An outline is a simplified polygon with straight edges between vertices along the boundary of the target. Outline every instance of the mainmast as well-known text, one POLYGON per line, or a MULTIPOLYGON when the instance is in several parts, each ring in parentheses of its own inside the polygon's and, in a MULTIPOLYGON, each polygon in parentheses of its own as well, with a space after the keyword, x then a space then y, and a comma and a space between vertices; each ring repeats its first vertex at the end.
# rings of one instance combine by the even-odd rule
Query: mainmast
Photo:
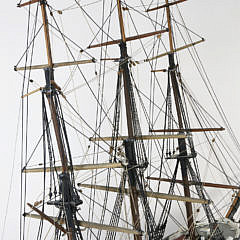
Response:
MULTIPOLYGON (((133 139, 134 135, 133 130, 133 121, 131 113, 131 105, 130 94, 131 82, 127 58, 128 58, 127 50, 125 33, 122 12, 121 1, 117 0, 117 3, 119 20, 121 36, 121 41, 119 45, 120 46, 121 58, 119 70, 123 77, 124 85, 124 91, 126 111, 127 122, 128 134, 128 139, 124 141, 126 156, 129 162, 129 166, 133 169, 128 170, 129 182, 129 186, 131 194, 130 195, 130 204, 132 216, 133 226, 134 224, 135 229, 140 230, 141 228, 140 224, 140 220, 138 200, 138 195, 136 187, 136 178, 135 180, 136 171, 133 167, 136 163, 136 157, 134 153, 134 144, 133 139)), ((141 236, 137 235, 133 235, 135 240, 140 240, 141 236)))

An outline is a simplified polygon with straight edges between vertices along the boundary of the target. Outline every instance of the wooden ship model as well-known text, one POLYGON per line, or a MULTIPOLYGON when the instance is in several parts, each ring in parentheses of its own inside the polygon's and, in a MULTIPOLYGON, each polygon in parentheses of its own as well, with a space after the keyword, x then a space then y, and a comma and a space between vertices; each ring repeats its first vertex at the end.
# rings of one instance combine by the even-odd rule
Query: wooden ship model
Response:
POLYGON ((190 68, 195 65, 203 82, 210 93, 220 118, 223 113, 218 101, 209 88, 208 79, 196 50, 196 46, 205 40, 186 26, 179 9, 181 5, 188 4, 187 0, 144 1, 138 0, 130 1, 126 0, 76 1, 32 0, 19 3, 18 7, 27 9, 28 15, 27 48, 14 70, 23 72, 22 107, 22 197, 21 239, 66 239, 70 240, 101 239, 132 239, 136 240, 149 239, 239 239, 240 231, 236 216, 239 205, 240 190, 236 176, 239 169, 237 160, 222 137, 221 132, 228 128, 234 138, 226 118, 223 118, 224 129, 198 101, 183 76, 180 62, 188 54, 194 63, 190 68), (70 26, 69 32, 65 32, 62 20, 70 26), (41 32, 44 32, 45 48, 41 40, 41 32), (213 176, 204 181, 201 175, 207 176, 213 176), (175 17, 174 13, 179 13, 179 19, 175 17), (33 137, 32 132, 40 138, 33 137))

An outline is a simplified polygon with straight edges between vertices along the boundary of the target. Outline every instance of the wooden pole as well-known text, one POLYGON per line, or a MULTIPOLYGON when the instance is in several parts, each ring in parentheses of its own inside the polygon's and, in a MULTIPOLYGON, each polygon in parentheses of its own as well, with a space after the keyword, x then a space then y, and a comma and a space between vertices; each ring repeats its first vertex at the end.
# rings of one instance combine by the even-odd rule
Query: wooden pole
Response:
POLYGON ((73 192, 71 188, 72 188, 72 184, 70 178, 68 167, 68 160, 65 151, 63 138, 61 132, 61 127, 59 121, 59 117, 56 109, 57 105, 55 97, 56 93, 56 88, 57 84, 54 81, 53 68, 53 64, 51 50, 50 38, 49 34, 48 21, 46 11, 46 0, 41 0, 41 8, 44 28, 45 40, 47 54, 48 62, 48 67, 45 71, 46 83, 46 89, 51 91, 46 93, 50 109, 53 124, 56 138, 62 165, 62 173, 59 177, 61 182, 63 191, 62 190, 62 195, 65 213, 67 232, 69 233, 67 234, 68 240, 76 240, 75 223, 74 225, 73 211, 74 211, 72 206, 70 206, 70 202, 73 201, 71 191, 73 192))
MULTIPOLYGON (((172 85, 174 96, 176 109, 177 113, 179 128, 182 129, 184 128, 183 120, 181 110, 180 104, 181 98, 179 90, 179 88, 176 76, 176 72, 175 68, 176 68, 174 61, 174 49, 172 32, 171 17, 170 9, 168 4, 169 4, 168 0, 164 0, 166 1, 166 6, 167 18, 169 33, 168 31, 169 37, 170 52, 169 55, 169 66, 170 74, 172 85)), ((184 193, 185 197, 191 197, 190 192, 188 180, 187 165, 187 161, 189 161, 186 155, 187 155, 187 148, 185 139, 178 139, 179 150, 180 152, 179 157, 180 155, 179 161, 180 161, 183 183, 184 193)), ((191 202, 187 202, 186 205, 186 212, 187 216, 188 230, 192 240, 195 240, 195 231, 193 215, 192 204, 191 202)), ((182 133, 181 130, 180 133, 182 133)))
POLYGON ((166 56, 174 52, 177 52, 185 49, 196 45, 205 41, 205 39, 201 39, 201 40, 188 44, 184 46, 182 46, 178 48, 172 50, 168 52, 163 53, 159 55, 155 56, 151 58, 145 59, 144 62, 148 62, 153 60, 156 59, 166 56))
MULTIPOLYGON (((98 164, 91 164, 73 165, 72 168, 75 171, 88 170, 104 169, 109 168, 122 168, 122 164, 120 163, 102 163, 98 164)), ((60 171, 62 170, 62 166, 54 166, 56 167, 36 168, 32 168, 24 169, 23 172, 26 173, 35 173, 44 172, 60 171)), ((69 167, 68 167, 70 171, 71 168, 69 167)))
MULTIPOLYGON (((152 36, 163 33, 168 32, 168 30, 162 30, 158 31, 142 34, 135 36, 125 38, 125 42, 131 41, 144 38, 152 36)), ((105 46, 116 44, 118 44, 123 40, 121 39, 117 39, 119 40, 115 40, 102 43, 93 45, 91 45, 87 48, 93 48, 105 46)))
MULTIPOLYGON (((131 80, 128 65, 128 61, 125 61, 124 60, 128 58, 126 43, 126 39, 125 34, 123 18, 122 13, 121 1, 117 0, 118 13, 121 36, 120 50, 121 52, 121 60, 123 60, 124 62, 120 64, 120 75, 121 73, 123 77, 124 87, 124 94, 125 98, 126 114, 127 119, 128 135, 129 139, 132 139, 134 135, 133 132, 133 122, 131 112, 131 103, 129 91, 129 87, 131 84, 131 80)), ((140 218, 138 202, 138 195, 136 187, 135 178, 132 182, 132 176, 134 176, 136 169, 130 169, 132 170, 128 170, 129 181, 129 185, 131 190, 130 200, 130 204, 132 216, 133 225, 137 231, 141 229, 140 221, 140 218)), ((143 238, 142 237, 138 235, 134 235, 134 240, 140 240, 143 238)), ((135 159, 129 159, 129 163, 134 165, 136 161, 135 159)))
POLYGON ((125 43, 126 41, 125 32, 123 20, 122 9, 121 4, 121 0, 117 0, 118 15, 119 17, 120 30, 121 34, 121 40, 125 43))
MULTIPOLYGON (((227 189, 240 189, 240 187, 238 186, 222 184, 219 184, 207 182, 200 182, 196 183, 191 181, 189 181, 189 185, 200 185, 206 187, 220 188, 227 189)), ((170 179, 165 178, 151 177, 147 177, 147 179, 152 180, 167 182, 171 183, 173 181, 170 179)), ((183 184, 183 181, 181 180, 175 180, 176 184, 177 183, 183 184)))
MULTIPOLYGON (((185 138, 188 136, 184 134, 166 134, 164 135, 149 135, 133 136, 132 139, 139 140, 149 140, 166 139, 176 139, 185 138)), ((88 140, 93 141, 111 141, 113 140, 118 141, 116 140, 121 141, 125 140, 129 138, 129 136, 118 136, 117 138, 113 137, 97 137, 91 138, 88 140)))
MULTIPOLYGON (((94 59, 90 59, 92 60, 82 60, 69 62, 65 62, 53 63, 53 66, 51 67, 55 68, 67 66, 69 66, 83 64, 91 63, 95 63, 97 61, 94 59)), ((14 70, 17 71, 29 70, 42 69, 49 67, 49 64, 40 64, 42 65, 29 66, 19 67, 15 67, 14 70)))
POLYGON ((33 0, 26 2, 22 4, 19 4, 18 7, 22 7, 30 5, 34 3, 40 2, 40 0, 33 0))
MULTIPOLYGON (((205 204, 210 204, 210 201, 205 199, 200 199, 187 197, 176 195, 167 194, 156 192, 146 191, 145 193, 147 197, 161 199, 166 199, 180 201, 196 203, 205 204)), ((101 185, 83 184, 79 183, 78 186, 85 188, 91 188, 99 190, 114 192, 118 193, 119 192, 119 188, 115 187, 109 187, 101 185)), ((131 193, 131 189, 123 189, 124 193, 129 195, 131 193)))
MULTIPOLYGON (((97 223, 93 222, 83 221, 77 220, 77 224, 82 227, 85 228, 92 228, 96 229, 109 231, 114 232, 119 232, 129 234, 141 235, 142 233, 142 232, 132 229, 125 228, 121 227, 113 226, 102 224, 97 223)), ((48 220, 44 218, 39 214, 40 215, 30 213, 26 213, 25 216, 31 218, 38 219, 42 219, 48 220)), ((47 216, 51 219, 56 223, 57 220, 59 224, 65 224, 65 220, 62 218, 58 219, 57 217, 49 216, 47 216)))
POLYGON ((46 49, 47 51, 48 65, 50 68, 53 68, 52 56, 51 51, 50 39, 49 32, 48 21, 46 11, 46 5, 44 0, 42 4, 41 2, 41 9, 43 21, 44 29, 45 39, 46 49))
MULTIPOLYGON (((56 138, 60 156, 62 164, 62 171, 63 173, 68 171, 67 162, 67 158, 65 153, 62 139, 61 135, 57 118, 56 108, 54 102, 53 97, 50 93, 50 95, 47 95, 47 97, 49 104, 52 119, 56 138)), ((51 50, 50 38, 49 34, 48 21, 46 11, 46 2, 42 0, 41 4, 41 8, 43 21, 45 40, 46 50, 47 53, 48 65, 50 71, 53 71, 53 66, 51 50)), ((54 79, 50 79, 52 83, 53 81, 54 83, 54 79)), ((52 78, 53 78, 53 74, 50 74, 52 78)))
POLYGON ((187 1, 188 0, 180 0, 173 2, 159 6, 154 8, 148 9, 145 11, 148 12, 160 9, 162 8, 171 6, 177 4, 187 1))
POLYGON ((228 218, 232 220, 240 205, 240 190, 239 190, 232 203, 226 215, 226 218, 228 218))
POLYGON ((181 132, 179 131, 184 132, 201 132, 216 131, 223 131, 226 129, 224 128, 220 127, 222 128, 197 128, 181 129, 159 129, 157 130, 151 129, 150 132, 181 132))
POLYGON ((40 218, 47 220, 49 222, 61 231, 66 234, 67 234, 67 230, 63 228, 60 224, 55 221, 55 220, 48 216, 37 208, 32 205, 29 203, 27 203, 28 206, 40 215, 40 218))

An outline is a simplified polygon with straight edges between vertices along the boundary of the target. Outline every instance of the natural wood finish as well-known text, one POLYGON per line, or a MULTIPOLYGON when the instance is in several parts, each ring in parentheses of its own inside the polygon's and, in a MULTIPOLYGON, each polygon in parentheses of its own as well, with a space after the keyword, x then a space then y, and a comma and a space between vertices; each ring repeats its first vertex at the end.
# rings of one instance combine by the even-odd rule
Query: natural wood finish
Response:
MULTIPOLYGON (((187 136, 183 134, 174 134, 170 135, 147 135, 137 136, 133 137, 133 139, 138 140, 144 140, 161 139, 173 139, 186 138, 187 136)), ((113 139, 112 137, 97 137, 95 138, 91 138, 88 140, 93 141, 112 141, 113 139)), ((125 140, 129 138, 128 136, 118 136, 117 139, 113 138, 116 140, 122 141, 125 140)))
MULTIPOLYGON (((126 42, 126 41, 123 18, 122 13, 121 0, 117 0, 117 4, 119 21, 120 27, 121 37, 120 44, 119 45, 121 54, 120 56, 121 60, 125 60, 119 65, 119 70, 120 74, 117 79, 121 81, 121 77, 123 80, 124 93, 126 112, 127 123, 128 133, 128 138, 132 138, 133 136, 133 121, 131 113, 131 102, 129 93, 129 89, 128 85, 131 84, 130 73, 129 74, 128 61, 128 56, 126 42)), ((130 184, 131 195, 130 200, 130 206, 132 219, 132 223, 135 229, 140 230, 141 228, 139 209, 138 199, 138 195, 136 189, 136 183, 130 184)), ((134 235, 134 240, 140 240, 143 238, 142 237, 138 235, 134 235)), ((135 162, 135 159, 129 159, 130 163, 130 164, 135 162)), ((136 171, 135 169, 131 169, 133 170, 129 170, 132 172, 136 171)))
POLYGON ((169 32, 168 33, 169 37, 170 53, 172 53, 174 49, 173 44, 172 28, 171 23, 171 17, 169 5, 168 0, 164 0, 166 1, 166 2, 165 6, 166 5, 167 19, 169 32))
MULTIPOLYGON (((51 94, 46 96, 49 104, 52 119, 56 138, 59 152, 62 164, 62 171, 63 173, 68 171, 68 163, 64 148, 60 130, 59 128, 57 116, 56 107, 53 100, 53 96, 51 94)), ((46 10, 46 1, 44 0, 42 1, 41 2, 41 9, 43 21, 45 40, 46 47, 48 62, 48 67, 51 71, 53 67, 53 66, 50 40, 48 22, 46 10)), ((52 84, 54 83, 54 79, 50 79, 51 84, 54 88, 58 84, 52 84)), ((71 237, 67 238, 71 240, 71 237)))
MULTIPOLYGON (((134 234, 138 235, 142 234, 142 232, 132 229, 125 228, 121 227, 113 226, 102 224, 97 223, 93 222, 82 221, 78 220, 77 223, 79 226, 87 228, 92 228, 96 229, 109 231, 116 232, 120 232, 128 234, 134 234)), ((36 214, 26 213, 25 216, 28 217, 36 219, 40 219, 42 218, 41 216, 36 214)), ((65 224, 65 222, 63 218, 62 218, 57 222, 60 224, 65 224)), ((55 223, 58 219, 58 218, 52 216, 48 218, 51 218, 55 223)))
POLYGON ((47 3, 43 2, 43 4, 41 1, 41 9, 43 21, 44 30, 45 40, 46 47, 47 53, 48 63, 48 67, 52 68, 53 66, 52 56, 51 49, 50 39, 49 32, 48 20, 46 12, 46 8, 45 4, 47 3))
POLYGON ((200 132, 215 131, 223 131, 226 129, 222 127, 220 128, 197 128, 181 129, 167 129, 154 130, 152 129, 148 131, 152 132, 200 132))
MULTIPOLYGON (((125 38, 126 43, 127 41, 131 41, 139 39, 148 37, 159 34, 167 32, 169 30, 162 30, 158 31, 142 34, 135 36, 125 38)), ((89 46, 88 48, 94 48, 104 46, 116 44, 118 44, 123 40, 119 39, 117 40, 115 40, 111 41, 98 44, 89 46)))
POLYGON ((236 205, 239 205, 240 196, 240 192, 239 190, 233 201, 225 217, 228 218, 233 219, 234 215, 237 210, 238 206, 236 205))
POLYGON ((148 9, 145 11, 148 12, 160 9, 162 8, 171 6, 177 4, 187 1, 188 0, 180 0, 173 2, 159 6, 154 8, 148 9))
MULTIPOLYGON (((181 196, 175 195, 171 195, 162 193, 146 191, 145 193, 147 197, 155 198, 160 199, 165 199, 181 201, 188 202, 206 204, 210 204, 210 202, 209 200, 193 198, 181 196)), ((79 188, 80 187, 87 188, 91 188, 99 190, 114 192, 118 193, 119 192, 119 188, 115 187, 110 187, 101 185, 97 185, 85 184, 78 183, 79 188)), ((129 195, 130 190, 128 189, 123 189, 124 193, 129 195)))
MULTIPOLYGON (((168 34, 169 34, 169 38, 170 52, 166 55, 168 55, 170 74, 175 103, 179 128, 182 129, 184 128, 182 112, 180 104, 181 98, 179 87, 176 74, 176 66, 174 60, 174 52, 177 50, 174 48, 173 41, 173 34, 171 20, 171 15, 170 11, 169 2, 168 0, 165 0, 166 6, 167 19, 169 31, 168 34)), ((180 160, 182 179, 184 183, 183 185, 184 191, 184 196, 190 198, 191 196, 189 187, 188 182, 188 175, 187 166, 188 158, 182 156, 185 156, 187 152, 187 147, 185 139, 178 139, 178 144, 179 150, 180 152, 179 157, 184 157, 179 159, 180 160)), ((192 203, 190 202, 186 202, 186 208, 187 222, 189 234, 192 235, 191 240, 195 240, 196 238, 194 233, 195 231, 194 221, 193 216, 192 203)))
POLYGON ((164 56, 166 56, 173 52, 177 52, 193 46, 205 41, 205 39, 201 39, 201 40, 194 42, 190 44, 188 44, 184 46, 174 49, 172 51, 161 54, 148 59, 143 60, 146 62, 159 58, 160 58, 164 56))
MULTIPOLYGON (((191 185, 200 185, 206 187, 222 188, 225 189, 240 189, 240 187, 238 186, 222 184, 211 183, 209 182, 202 182, 194 183, 196 182, 189 181, 188 184, 191 185)), ((167 182, 172 182, 172 180, 170 179, 165 178, 151 177, 147 177, 147 179, 152 180, 167 182)), ((177 183, 183 184, 183 181, 181 180, 175 180, 176 184, 177 183)))
MULTIPOLYGON (((49 222, 61 231, 66 234, 67 234, 67 230, 60 225, 57 221, 57 218, 53 219, 53 218, 48 216, 37 208, 32 205, 29 203, 26 204, 32 209, 39 214, 38 217, 39 215, 39 219, 43 219, 48 221, 49 222)), ((25 216, 27 216, 26 213, 25 216)))
POLYGON ((27 2, 26 2, 22 4, 19 4, 18 7, 22 7, 35 3, 40 2, 40 0, 32 0, 27 2))
POLYGON ((40 88, 34 90, 26 94, 21 97, 22 98, 29 96, 37 92, 42 90, 43 88, 40 87, 40 88))
MULTIPOLYGON (((53 63, 52 68, 62 67, 66 66, 77 65, 81 64, 94 63, 95 61, 95 59, 90 59, 92 60, 84 60, 68 62, 53 63)), ((43 64, 41 65, 30 66, 22 67, 15 67, 14 69, 15 71, 30 70, 43 69, 49 67, 49 65, 47 64, 43 64)))
POLYGON ((110 61, 108 60, 113 61, 119 61, 121 59, 119 58, 101 58, 100 61, 110 61))
POLYGON ((130 234, 140 235, 143 234, 139 231, 133 229, 129 229, 121 227, 105 225, 106 224, 100 224, 92 222, 78 221, 79 225, 83 227, 90 228, 94 228, 96 229, 109 231, 116 232, 120 232, 130 234))
POLYGON ((118 10, 119 22, 120 26, 121 38, 123 42, 126 42, 125 32, 123 20, 122 9, 121 4, 121 0, 117 0, 117 6, 118 10))
POLYGON ((167 72, 167 69, 160 69, 158 70, 151 70, 151 72, 167 72))
MULTIPOLYGON (((101 163, 99 164, 90 164, 74 165, 72 168, 74 171, 85 170, 91 170, 107 168, 122 168, 122 164, 120 163, 101 163)), ((24 169, 23 172, 26 173, 35 173, 44 172, 44 168, 30 168, 28 169, 24 169)), ((49 168, 51 167, 46 167, 45 170, 47 172, 57 171, 61 171, 62 170, 62 166, 56 166, 56 167, 49 168)), ((70 170, 72 169, 69 167, 67 168, 70 170)))

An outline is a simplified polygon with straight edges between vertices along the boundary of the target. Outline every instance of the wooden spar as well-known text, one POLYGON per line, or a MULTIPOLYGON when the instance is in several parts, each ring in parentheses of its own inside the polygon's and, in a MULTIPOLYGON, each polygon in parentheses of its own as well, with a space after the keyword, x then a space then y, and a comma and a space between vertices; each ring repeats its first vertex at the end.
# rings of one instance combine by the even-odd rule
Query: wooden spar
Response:
MULTIPOLYGON (((202 182, 194 183, 196 182, 189 181, 188 184, 191 185, 200 185, 206 187, 222 188, 225 189, 240 189, 240 187, 238 186, 222 184, 211 183, 209 182, 202 182)), ((147 177, 147 179, 152 180, 167 182, 172 182, 172 180, 170 179, 165 178, 151 177, 147 177)), ((176 184, 177 183, 183 184, 183 181, 181 180, 175 180, 176 184)))
MULTIPOLYGON (((93 222, 83 221, 78 220, 77 223, 79 226, 87 228, 92 228, 96 229, 109 231, 114 232, 120 232, 128 234, 133 234, 140 235, 143 233, 134 229, 130 229, 121 227, 113 226, 102 224, 97 223, 93 222)), ((26 213, 25 216, 28 217, 36 219, 42 219, 42 217, 41 216, 36 214, 26 213)), ((65 222, 63 218, 60 218, 60 220, 56 217, 51 216, 52 217, 48 217, 51 218, 54 222, 58 221, 59 224, 65 224, 65 222)))
POLYGON ((40 2, 40 0, 32 0, 27 2, 26 2, 22 4, 19 4, 18 7, 22 7, 35 3, 40 2))
POLYGON ((205 41, 205 39, 201 39, 201 40, 194 42, 178 48, 174 49, 171 51, 155 56, 151 58, 146 59, 143 61, 147 62, 155 59, 160 58, 164 56, 166 56, 173 52, 177 52, 193 46, 205 41))
POLYGON ((222 127, 220 128, 196 128, 192 129, 194 128, 184 129, 167 129, 154 130, 152 129, 148 131, 152 132, 181 132, 179 131, 184 132, 200 132, 215 131, 223 131, 226 129, 222 127))
MULTIPOLYGON (((120 163, 102 163, 98 164, 87 164, 77 165, 73 165, 72 169, 76 171, 83 170, 91 170, 107 168, 122 168, 122 164, 120 163)), ((62 166, 57 166, 55 167, 46 167, 45 169, 43 168, 35 168, 23 169, 23 172, 26 173, 37 173, 47 171, 45 172, 60 171, 62 170, 62 166)), ((68 167, 69 170, 72 168, 68 167)))
POLYGON ((21 97, 22 98, 29 96, 37 92, 42 90, 44 88, 41 87, 39 88, 34 90, 26 94, 21 97))
MULTIPOLYGON (((92 60, 82 60, 69 62, 65 62, 53 63, 52 68, 62 67, 67 66, 83 64, 91 63, 95 63, 97 61, 94 59, 90 59, 92 60)), ((14 69, 15 71, 30 70, 43 69, 48 67, 50 65, 46 64, 42 64, 42 65, 29 66, 23 67, 15 67, 14 69)))
POLYGON ((121 59, 119 58, 101 58, 100 61, 119 61, 121 59))
MULTIPOLYGON (((173 134, 171 135, 145 135, 132 137, 133 139, 138 140, 143 140, 160 139, 173 139, 186 138, 187 136, 183 134, 173 134)), ((93 141, 112 141, 113 139, 112 137, 94 137, 96 138, 91 138, 88 140, 93 141)), ((119 136, 115 139, 115 137, 114 140, 117 140, 121 141, 125 140, 129 138, 128 136, 119 136)))
POLYGON ((167 72, 167 69, 160 69, 158 70, 151 70, 151 72, 167 72))
MULTIPOLYGON (((160 199, 165 199, 181 201, 195 203, 206 204, 210 204, 210 202, 209 200, 193 198, 181 196, 175 195, 166 194, 162 193, 147 191, 145 191, 146 196, 148 197, 160 199)), ((87 188, 91 188, 99 190, 114 192, 118 193, 119 192, 119 188, 117 187, 112 187, 100 185, 82 184, 78 183, 79 188, 80 187, 87 188)), ((129 195, 130 190, 125 188, 123 191, 124 191, 124 193, 129 195)))
MULTIPOLYGON (((38 217, 39 215, 39 219, 43 219, 48 221, 49 222, 61 231, 66 234, 67 234, 67 230, 62 227, 58 222, 57 224, 57 219, 58 218, 54 219, 53 218, 48 216, 37 208, 32 205, 29 203, 26 204, 32 209, 39 214, 38 217)), ((24 215, 27 216, 27 214, 24 215)))
POLYGON ((232 203, 225 217, 230 219, 234 219, 233 218, 238 209, 240 205, 240 200, 239 202, 240 198, 240 190, 239 190, 232 203))
POLYGON ((162 8, 171 6, 177 4, 187 1, 188 0, 180 0, 173 2, 159 6, 154 8, 148 9, 145 11, 148 12, 160 9, 162 8))
MULTIPOLYGON (((169 30, 165 29, 167 30, 162 30, 148 33, 142 34, 135 36, 125 38, 125 42, 130 41, 131 41, 144 38, 159 34, 167 32, 169 30)), ((105 46, 109 45, 118 44, 121 42, 121 39, 117 39, 119 40, 115 40, 111 41, 98 44, 94 45, 91 45, 87 48, 93 48, 105 46)))
POLYGON ((102 224, 100 224, 92 222, 78 221, 79 225, 83 227, 90 228, 94 228, 96 229, 109 231, 116 232, 120 232, 129 234, 140 235, 143 233, 139 231, 134 229, 129 229, 121 227, 113 226, 102 224))

